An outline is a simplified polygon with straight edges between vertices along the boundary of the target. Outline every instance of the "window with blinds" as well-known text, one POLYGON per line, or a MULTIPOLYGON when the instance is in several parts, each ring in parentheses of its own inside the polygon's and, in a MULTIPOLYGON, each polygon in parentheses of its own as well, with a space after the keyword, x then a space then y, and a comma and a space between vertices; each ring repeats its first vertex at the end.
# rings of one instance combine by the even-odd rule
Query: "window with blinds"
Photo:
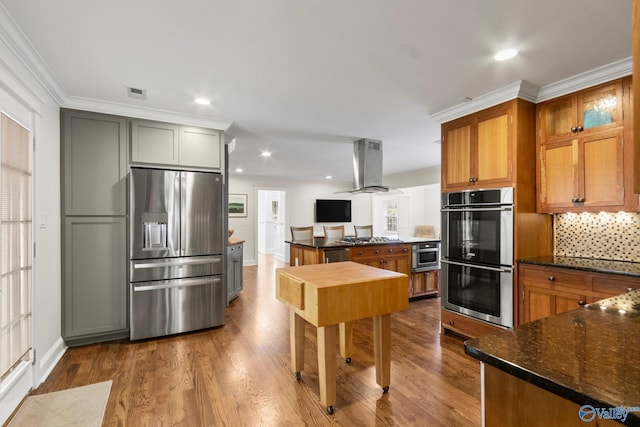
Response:
POLYGON ((0 379, 6 377, 20 362, 31 359, 32 339, 32 159, 33 152, 31 132, 6 115, 1 113, 0 186, 0 237, 1 279, 0 296, 1 300, 0 311, 0 379))

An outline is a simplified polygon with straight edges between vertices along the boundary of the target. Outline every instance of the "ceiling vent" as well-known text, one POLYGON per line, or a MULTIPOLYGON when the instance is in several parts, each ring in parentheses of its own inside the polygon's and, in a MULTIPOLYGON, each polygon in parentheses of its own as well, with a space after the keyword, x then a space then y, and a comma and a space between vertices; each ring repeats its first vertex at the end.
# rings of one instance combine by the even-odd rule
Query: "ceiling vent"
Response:
POLYGON ((147 96, 146 91, 146 89, 142 89, 130 87, 127 87, 127 92, 129 97, 132 98, 146 100, 147 96))

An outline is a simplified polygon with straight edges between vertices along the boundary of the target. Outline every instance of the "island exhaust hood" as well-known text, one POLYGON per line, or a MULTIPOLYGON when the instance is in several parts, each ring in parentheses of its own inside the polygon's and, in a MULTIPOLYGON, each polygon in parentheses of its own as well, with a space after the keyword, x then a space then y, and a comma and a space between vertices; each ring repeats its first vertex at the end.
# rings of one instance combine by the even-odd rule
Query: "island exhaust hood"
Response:
POLYGON ((389 188, 382 185, 382 141, 364 138, 354 142, 354 148, 353 163, 354 171, 353 190, 349 191, 351 193, 375 193, 388 192, 389 188))

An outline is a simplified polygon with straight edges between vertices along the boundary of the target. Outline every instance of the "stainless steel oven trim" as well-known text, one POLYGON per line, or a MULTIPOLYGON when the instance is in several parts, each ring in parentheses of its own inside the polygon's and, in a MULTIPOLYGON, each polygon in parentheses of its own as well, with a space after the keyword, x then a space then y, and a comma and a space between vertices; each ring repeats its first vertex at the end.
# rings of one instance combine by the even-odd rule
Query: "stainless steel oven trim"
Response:
POLYGON ((504 206, 493 208, 479 208, 471 206, 462 208, 441 208, 442 218, 442 254, 444 258, 448 257, 449 253, 447 249, 448 247, 450 238, 449 234, 449 218, 447 213, 452 212, 497 211, 504 212, 500 216, 500 227, 502 231, 500 234, 500 265, 509 266, 514 266, 513 253, 513 237, 514 233, 513 226, 513 210, 511 206, 504 206))
POLYGON ((440 253, 441 249, 440 245, 440 241, 434 241, 430 242, 421 242, 412 244, 411 259, 411 272, 419 272, 435 270, 440 269, 440 253), (436 253, 435 261, 431 262, 424 263, 420 263, 418 258, 418 254, 423 252, 436 253), (420 245, 435 245, 435 247, 420 248, 420 245))
POLYGON ((465 267, 471 267, 481 269, 489 270, 499 272, 512 272, 512 268, 493 267, 475 264, 452 261, 444 259, 441 260, 442 263, 457 265, 465 267))

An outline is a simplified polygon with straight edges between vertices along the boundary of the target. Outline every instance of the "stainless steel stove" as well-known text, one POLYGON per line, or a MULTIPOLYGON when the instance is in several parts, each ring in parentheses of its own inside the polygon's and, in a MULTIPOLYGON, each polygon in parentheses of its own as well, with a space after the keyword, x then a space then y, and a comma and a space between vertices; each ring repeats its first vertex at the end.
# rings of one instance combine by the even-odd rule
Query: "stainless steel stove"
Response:
POLYGON ((399 239, 382 236, 364 237, 346 236, 338 242, 353 245, 375 244, 384 243, 405 243, 399 239))

